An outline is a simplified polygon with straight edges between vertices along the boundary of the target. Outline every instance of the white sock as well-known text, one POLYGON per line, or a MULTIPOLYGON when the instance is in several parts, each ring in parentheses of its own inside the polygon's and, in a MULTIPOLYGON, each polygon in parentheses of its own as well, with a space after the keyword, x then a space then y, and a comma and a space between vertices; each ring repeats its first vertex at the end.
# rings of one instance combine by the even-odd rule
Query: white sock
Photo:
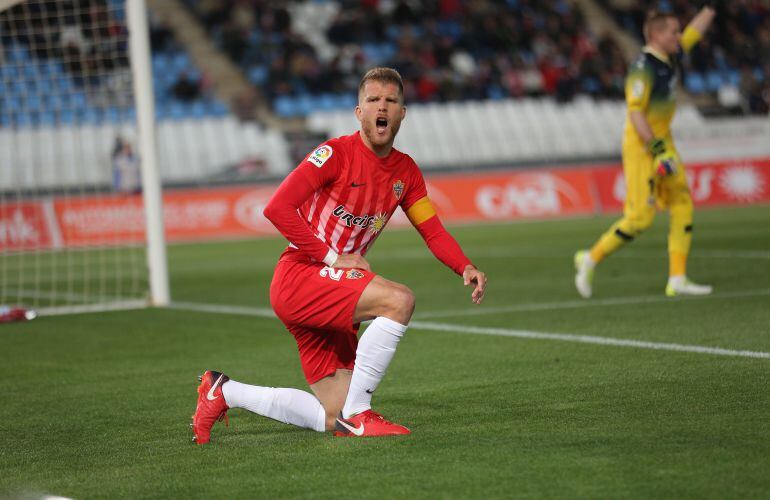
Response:
POLYGON ((222 385, 222 393, 229 408, 241 408, 278 421, 321 432, 325 432, 325 423, 326 417, 324 409, 318 400, 311 394, 297 389, 289 388, 274 388, 249 385, 230 380, 222 385))
POLYGON ((584 254, 584 258, 583 265, 587 267, 585 268, 592 269, 595 267, 596 263, 592 257, 590 251, 586 251, 587 252, 584 254))
POLYGON ((355 363, 348 394, 342 413, 345 418, 370 409, 372 394, 382 379, 395 353, 396 346, 408 327, 384 317, 376 317, 361 336, 357 347, 355 363))
POLYGON ((670 276, 668 280, 668 284, 675 287, 680 286, 684 284, 686 279, 684 275, 676 275, 674 276, 670 276))

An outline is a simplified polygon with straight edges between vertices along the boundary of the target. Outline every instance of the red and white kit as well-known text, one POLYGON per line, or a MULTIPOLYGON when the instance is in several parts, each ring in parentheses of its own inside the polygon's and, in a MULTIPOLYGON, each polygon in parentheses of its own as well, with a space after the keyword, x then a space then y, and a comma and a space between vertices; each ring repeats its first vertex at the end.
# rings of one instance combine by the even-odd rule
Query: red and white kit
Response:
POLYGON ((327 141, 314 150, 282 183, 265 209, 265 215, 290 242, 276 268, 270 290, 271 303, 277 315, 296 338, 304 373, 310 385, 342 368, 353 369, 356 349, 358 325, 352 323, 355 307, 362 293, 375 274, 361 269, 336 269, 332 267, 339 254, 366 254, 398 206, 402 207, 436 257, 460 275, 470 262, 452 236, 443 228, 428 198, 423 176, 415 162, 408 156, 394 149, 386 158, 379 158, 366 147, 357 133, 327 141))

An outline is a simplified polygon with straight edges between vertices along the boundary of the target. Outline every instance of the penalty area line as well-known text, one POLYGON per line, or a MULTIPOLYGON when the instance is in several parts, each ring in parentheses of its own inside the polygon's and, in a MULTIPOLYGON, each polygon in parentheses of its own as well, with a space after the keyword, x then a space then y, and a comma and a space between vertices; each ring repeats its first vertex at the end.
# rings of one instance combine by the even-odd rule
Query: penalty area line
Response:
POLYGON ((541 340, 551 340, 572 342, 588 344, 670 351, 740 357, 770 359, 770 353, 758 351, 739 350, 683 344, 654 342, 585 335, 539 332, 535 331, 447 324, 418 321, 412 321, 409 326, 416 329, 464 334, 499 336, 541 340))
POLYGON ((476 316, 522 312, 550 311, 559 310, 622 305, 630 305, 660 303, 679 303, 687 301, 694 301, 718 299, 728 299, 745 298, 770 295, 770 289, 758 289, 741 291, 719 292, 704 296, 668 297, 662 294, 639 296, 633 296, 596 299, 580 299, 563 301, 514 304, 507 306, 475 307, 471 309, 438 310, 415 313, 413 317, 418 320, 434 318, 440 319, 452 317, 471 316, 476 316))
MULTIPOLYGON (((738 350, 714 347, 645 341, 596 336, 542 332, 536 331, 448 324, 422 321, 410 321, 410 328, 422 330, 474 335, 486 335, 541 340, 561 341, 608 346, 637 348, 655 350, 765 359, 770 359, 770 352, 738 350)), ((277 319, 274 313, 266 308, 185 302, 174 302, 168 307, 172 309, 221 314, 252 316, 277 319)))

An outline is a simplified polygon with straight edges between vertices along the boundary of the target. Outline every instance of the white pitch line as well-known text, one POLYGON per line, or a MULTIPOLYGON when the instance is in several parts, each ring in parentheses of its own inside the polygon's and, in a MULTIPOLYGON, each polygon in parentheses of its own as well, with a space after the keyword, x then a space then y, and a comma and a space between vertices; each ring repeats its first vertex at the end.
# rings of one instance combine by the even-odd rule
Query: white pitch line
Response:
MULTIPOLYGON (((463 249, 469 255, 476 259, 483 258, 562 258, 571 263, 574 253, 570 251, 556 250, 538 250, 513 248, 505 246, 491 246, 482 248, 469 246, 463 249)), ((756 250, 699 250, 690 254, 690 258, 711 259, 725 259, 770 260, 770 251, 756 250)), ((372 253, 371 261, 387 261, 399 259, 410 260, 420 259, 431 260, 436 259, 427 248, 416 248, 412 249, 390 250, 382 254, 372 253)), ((663 250, 650 250, 630 249, 613 255, 613 258, 632 259, 658 259, 667 260, 668 254, 663 250)))
POLYGON ((189 302, 179 302, 175 301, 170 304, 169 308, 179 310, 185 310, 197 312, 205 312, 225 314, 263 317, 268 318, 276 318, 275 314, 271 309, 246 306, 220 305, 216 304, 209 304, 189 302))
MULTIPOLYGON (((534 331, 446 324, 420 321, 411 321, 409 327, 417 329, 457 333, 462 334, 488 335, 545 340, 554 340, 601 345, 706 354, 755 358, 770 359, 770 353, 758 351, 736 350, 721 348, 669 343, 664 343, 595 336, 539 332, 534 331)), ((173 302, 169 308, 174 309, 224 314, 253 316, 269 318, 275 318, 274 314, 270 309, 262 308, 183 302, 173 302)))
POLYGON ((720 299, 724 299, 763 296, 770 295, 770 289, 753 290, 716 293, 704 296, 695 296, 676 298, 667 297, 662 294, 656 295, 620 297, 601 299, 581 299, 566 301, 516 304, 508 306, 489 307, 479 306, 469 309, 440 310, 417 313, 412 317, 417 319, 473 316, 517 312, 546 311, 620 305, 629 305, 666 302, 673 303, 678 303, 682 301, 720 299))
POLYGON ((414 321, 410 323, 410 327, 418 329, 466 334, 489 335, 544 340, 554 340, 589 344, 628 347, 657 350, 673 351, 715 355, 770 359, 770 352, 738 350, 682 344, 654 342, 595 336, 567 334, 539 332, 533 331, 469 326, 427 322, 414 321))

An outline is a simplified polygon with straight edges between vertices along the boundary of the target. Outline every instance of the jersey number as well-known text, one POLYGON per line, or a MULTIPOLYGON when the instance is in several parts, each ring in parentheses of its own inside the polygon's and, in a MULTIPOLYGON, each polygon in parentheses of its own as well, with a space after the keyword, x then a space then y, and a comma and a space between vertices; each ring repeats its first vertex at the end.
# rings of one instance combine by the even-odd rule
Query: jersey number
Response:
POLYGON ((344 269, 335 269, 331 267, 327 266, 318 271, 321 277, 328 277, 336 281, 340 281, 344 273, 344 269))

